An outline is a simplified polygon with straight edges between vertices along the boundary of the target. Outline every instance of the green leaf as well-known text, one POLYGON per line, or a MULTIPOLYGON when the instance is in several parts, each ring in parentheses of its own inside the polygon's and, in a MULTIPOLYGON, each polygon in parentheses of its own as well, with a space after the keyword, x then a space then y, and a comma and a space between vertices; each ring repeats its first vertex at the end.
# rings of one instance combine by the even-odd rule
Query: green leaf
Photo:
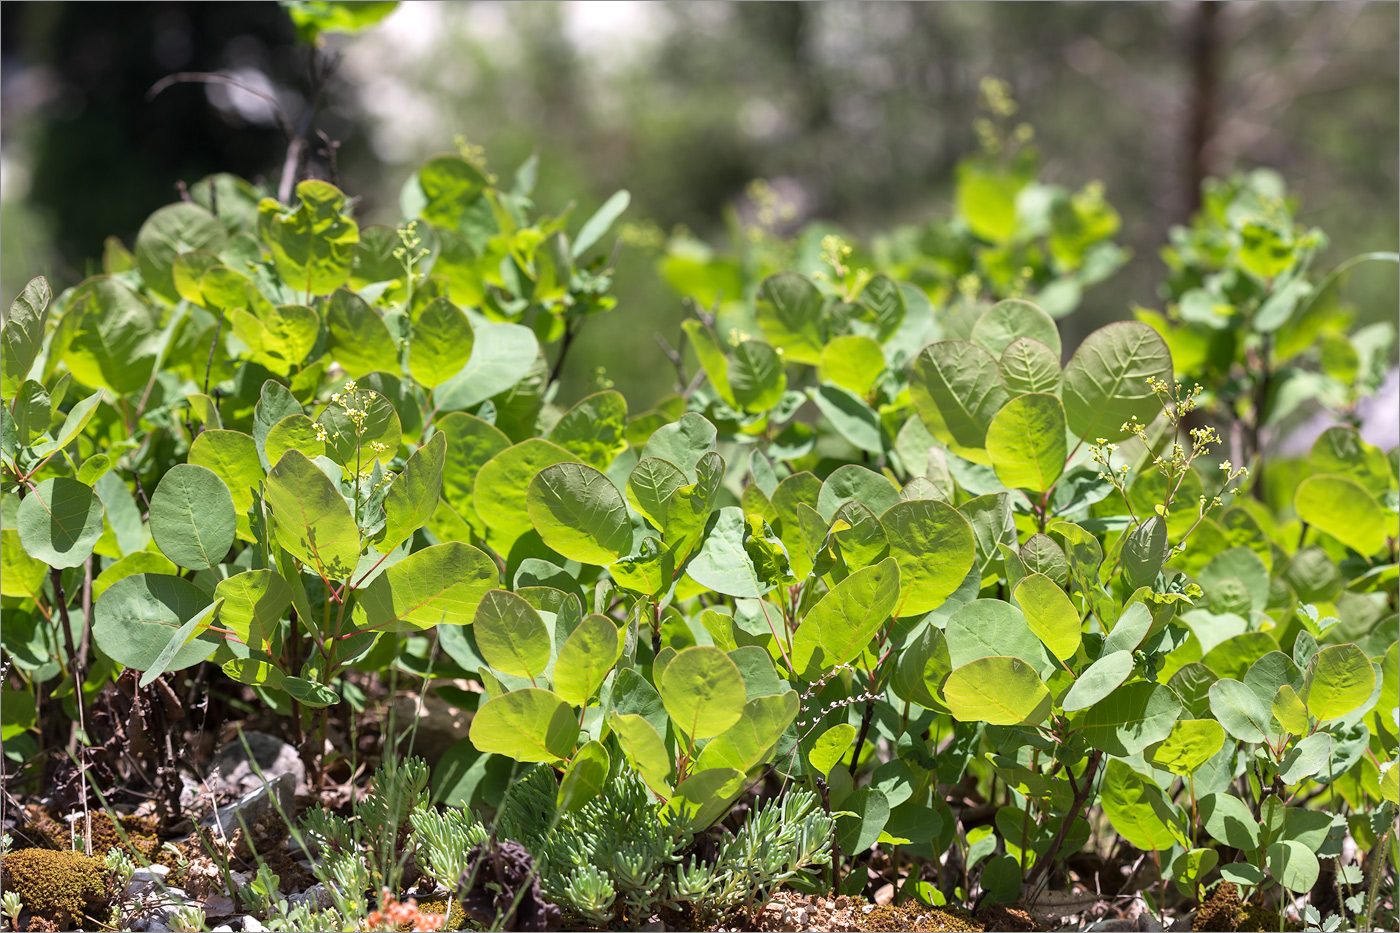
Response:
POLYGON ((523 597, 508 591, 493 588, 482 597, 475 614, 474 633, 478 651, 491 667, 504 674, 534 679, 542 675, 549 663, 552 648, 550 633, 536 610, 523 597))
POLYGON ((546 544, 568 559, 595 565, 608 564, 631 551, 632 531, 623 497, 603 473, 583 464, 565 462, 546 467, 530 481, 526 498, 528 515, 533 526, 546 544))
POLYGON ((1035 725, 1046 720, 1051 710, 1050 694, 1034 668, 1020 658, 1000 656, 981 657, 952 671, 943 687, 943 698, 955 718, 965 722, 984 722, 994 725, 1035 725))
POLYGON ((821 374, 824 379, 862 398, 867 397, 878 381, 887 364, 880 344, 870 337, 862 335, 844 335, 835 337, 823 347, 821 359, 821 374))
POLYGON ((272 689, 282 689, 285 677, 282 671, 270 663, 250 658, 235 658, 221 664, 221 669, 232 679, 239 683, 252 686, 262 686, 272 689))
POLYGON ((730 768, 746 775, 768 760, 782 736, 795 719, 801 706, 797 691, 788 690, 783 693, 756 697, 745 702, 742 715, 738 721, 706 744, 695 765, 696 771, 714 768, 730 768))
POLYGON ((94 416, 96 407, 103 397, 102 389, 74 404, 68 413, 56 435, 55 450, 64 448, 81 433, 94 416))
POLYGON ((968 341, 944 340, 926 346, 917 357, 910 374, 910 391, 919 417, 934 436, 965 448, 978 449, 983 447, 993 418, 1009 398, 1001 381, 997 359, 984 348, 968 341))
POLYGON ((392 482, 384 499, 386 522, 383 538, 375 545, 382 553, 386 553, 408 539, 428 521, 436 507, 440 496, 447 445, 446 437, 440 431, 410 456, 401 474, 392 482))
POLYGON ((372 371, 399 372, 400 368, 396 342, 378 312, 354 292, 341 288, 333 293, 327 305, 328 351, 333 359, 353 378, 359 378, 372 371))
POLYGON ((823 384, 815 389, 811 396, 818 409, 842 437, 859 450, 875 454, 884 452, 879 415, 866 402, 849 391, 832 384, 823 384))
POLYGON ((625 190, 619 190, 612 195, 581 227, 574 241, 571 252, 572 258, 576 259, 597 243, 617 219, 626 210, 630 203, 630 193, 625 190))
POLYGON ((599 470, 606 470, 626 447, 627 403, 621 393, 610 390, 586 396, 565 413, 550 431, 547 439, 573 453, 583 462, 599 470))
POLYGON ((287 417, 303 413, 302 406, 285 386, 270 379, 264 382, 259 399, 255 406, 252 433, 263 471, 270 470, 273 463, 266 454, 266 439, 274 426, 287 417))
POLYGON ((376 460, 387 463, 396 457, 402 441, 402 426, 396 410, 388 398, 376 391, 358 387, 353 390, 346 389, 333 395, 330 402, 316 419, 326 432, 329 456, 353 475, 369 475, 376 460))
POLYGON ((856 728, 848 723, 838 723, 825 731, 817 738, 808 754, 808 762, 814 771, 824 777, 836 766, 850 749, 856 737, 856 728))
POLYGON ((359 560, 361 549, 359 530, 348 504, 336 486, 324 472, 298 451, 292 450, 285 453, 266 477, 266 502, 275 521, 276 537, 279 544, 295 557, 330 579, 344 579, 353 571, 359 560))
MULTIPOLYGON (((823 298, 816 286, 799 272, 786 271, 769 277, 760 285, 756 299, 757 319, 765 337, 783 356, 787 362, 820 366, 824 339, 822 324, 823 298)), ((732 300, 741 296, 724 296, 732 300)))
POLYGON ((1015 588, 1014 597, 1021 609, 1032 632, 1041 640, 1054 656, 1063 660, 1074 656, 1081 642, 1081 618, 1063 589, 1046 575, 1032 572, 1015 588))
POLYGON ((135 254, 142 281, 149 289, 173 304, 182 299, 174 283, 173 268, 179 254, 200 250, 218 253, 228 244, 228 233, 218 219, 202 207, 188 202, 178 202, 158 209, 148 217, 138 232, 135 244, 135 254))
POLYGON ((1317 857, 1312 850, 1300 842, 1291 839, 1270 844, 1265 855, 1265 864, 1269 873, 1277 882, 1290 891, 1300 894, 1310 893, 1320 874, 1320 865, 1317 857))
POLYGON ((0 333, 0 393, 6 398, 14 398, 43 348, 49 303, 52 297, 50 286, 42 275, 29 281, 12 303, 9 314, 0 333))
POLYGON ((822 485, 817 500, 816 506, 823 519, 830 521, 834 519, 839 509, 847 503, 856 502, 866 506, 878 515, 884 513, 892 506, 901 501, 899 491, 885 476, 857 464, 845 464, 833 471, 822 485))
POLYGON ((693 319, 682 322, 682 328, 695 354, 711 385, 726 405, 736 408, 740 406, 729 383, 729 361, 719 340, 710 327, 702 321, 693 319))
POLYGON ((1091 746, 1120 757, 1135 755, 1151 744, 1166 739, 1182 711, 1181 702, 1167 685, 1144 682, 1138 682, 1121 686, 1088 709, 1081 722, 1082 734, 1091 746))
POLYGON ((972 568, 975 557, 975 544, 971 527, 963 516, 947 503, 931 500, 908 500, 893 505, 880 516, 890 546, 890 555, 899 564, 902 602, 895 612, 900 616, 914 616, 937 608, 959 587, 972 568))
POLYGON ((1016 205, 1017 196, 1028 180, 1023 175, 1006 171, 994 163, 981 159, 965 159, 957 165, 956 203, 957 213, 976 237, 994 243, 1004 243, 1015 237, 1019 228, 1016 205))
POLYGON ((735 401, 745 412, 766 412, 781 400, 787 388, 787 382, 783 359, 772 346, 762 341, 748 340, 739 343, 729 357, 728 380, 735 401))
POLYGON ((454 376, 466 365, 471 355, 475 337, 473 329, 464 312, 444 296, 429 301, 412 322, 408 364, 410 372, 416 382, 428 389, 435 388, 454 376))
POLYGON ((494 457, 511 446, 509 438, 497 428, 475 416, 460 412, 453 412, 437 420, 436 427, 447 439, 446 463, 452 463, 453 469, 444 471, 441 497, 453 511, 476 530, 479 535, 484 535, 484 526, 476 510, 474 502, 474 481, 481 468, 494 457))
POLYGON ((339 695, 333 688, 315 681, 299 677, 285 676, 280 687, 301 704, 311 708, 323 708, 335 705, 340 701, 339 695))
POLYGON ((219 581, 214 590, 214 598, 223 602, 218 616, 220 627, 232 632, 251 649, 261 649, 269 644, 292 599, 292 587, 274 570, 261 569, 245 571, 219 581))
POLYGON ((978 658, 996 655, 1018 657, 1032 666, 1042 678, 1050 676, 1057 668, 1041 642, 1030 629, 1021 611, 1009 602, 993 599, 975 599, 957 608, 947 620, 944 630, 951 666, 958 667, 978 658))
POLYGON ((678 653, 666 667, 657 686, 668 714, 676 725, 692 742, 718 735, 736 723, 742 717, 746 694, 743 678, 734 662, 722 650, 709 646, 692 646, 678 653))
POLYGON ((1365 653, 1355 643, 1325 647, 1309 662, 1300 696, 1310 713, 1321 721, 1341 718, 1359 708, 1369 700, 1375 688, 1375 671, 1365 653))
POLYGON ((762 579, 745 545, 748 535, 748 530, 742 510, 736 507, 726 507, 718 511, 712 518, 701 548, 688 565, 687 573, 694 581, 715 592, 742 598, 758 598, 773 587, 762 579))
POLYGON ((1059 399, 1050 394, 1029 394, 1011 399, 993 418, 986 434, 985 445, 993 467, 1002 483, 1011 488, 1023 488, 1042 493, 1051 488, 1063 470, 1067 452, 1064 411, 1059 399))
POLYGON ((1243 683, 1237 680, 1226 678, 1218 681, 1209 688, 1210 711, 1230 735, 1238 740, 1254 743, 1264 742, 1271 731, 1271 714, 1269 709, 1258 696, 1243 683))
POLYGON ((362 609, 365 617, 362 629, 397 631, 425 630, 437 625, 465 625, 472 622, 488 592, 499 584, 499 573, 495 563, 483 551, 461 542, 447 542, 422 549, 389 566, 360 591, 357 613, 362 609))
POLYGON ((1301 740, 1286 753, 1279 764, 1279 777, 1287 784, 1296 784, 1320 772, 1327 767, 1332 755, 1333 740, 1331 734, 1324 732, 1318 732, 1301 740))
POLYGON ((148 686, 169 669, 171 663, 185 646, 189 644, 202 631, 207 630, 222 605, 222 601, 217 599, 202 610, 192 616, 177 629, 166 645, 144 673, 138 683, 138 687, 143 688, 148 686))
POLYGON ((1261 841, 1261 827, 1244 802, 1227 792, 1209 794, 1199 799, 1198 806, 1202 824, 1211 837, 1229 846, 1251 853, 1257 852, 1261 841))
POLYGON ((485 323, 477 328, 470 358, 463 369, 433 390, 433 399, 440 411, 470 410, 485 401, 511 389, 532 371, 540 354, 539 342, 529 328, 514 323, 485 323))
POLYGON ((971 331, 971 341, 987 349, 993 356, 1002 356, 1005 350, 1017 339, 1030 339, 1049 349, 1057 361, 1062 352, 1060 333, 1054 319, 1033 303, 1018 299, 1008 299, 997 303, 978 318, 971 331))
POLYGON ((52 350, 61 352, 61 358, 78 381, 89 386, 105 388, 124 396, 144 391, 156 363, 161 341, 160 313, 118 280, 104 276, 86 280, 70 292, 63 316, 53 338, 52 350))
POLYGON ((1360 483, 1346 477, 1325 475, 1308 477, 1299 484, 1295 493, 1294 505, 1300 519, 1319 530, 1331 535, 1363 556, 1371 556, 1385 547, 1387 537, 1394 531, 1385 512, 1375 498, 1360 483))
POLYGON ((250 358, 280 376, 285 376, 299 368, 316 344, 320 335, 320 317, 316 311, 304 305, 283 305, 275 307, 270 306, 255 314, 241 308, 232 308, 232 329, 235 336, 249 348, 250 358))
POLYGON ((535 475, 551 465, 572 461, 574 457, 570 452, 543 439, 532 438, 499 452, 482 466, 475 477, 472 500, 480 517, 500 540, 499 550, 508 550, 510 544, 533 528, 527 504, 527 491, 535 475))
POLYGON ((697 478, 697 468, 701 459, 715 448, 717 430, 704 416, 694 412, 688 412, 676 421, 658 428, 647 441, 641 453, 641 458, 655 457, 665 460, 681 469, 692 482, 697 478))
MULTIPOLYGON (((94 603, 92 633, 97 646, 115 662, 137 670, 145 670, 153 665, 181 626, 204 611, 210 604, 209 595, 193 583, 177 576, 151 573, 140 573, 120 580, 110 586, 94 603)), ((205 660, 213 654, 221 640, 215 633, 206 631, 179 649, 165 667, 167 671, 179 671, 205 660)))
POLYGON ((855 857, 875 844, 889 819, 890 809, 886 796, 878 789, 871 787, 862 787, 843 800, 840 807, 850 815, 838 816, 836 820, 837 841, 843 852, 855 857))
POLYGON ((559 695, 573 706, 586 708, 620 656, 623 646, 617 627, 607 616, 595 613, 585 617, 568 637, 560 649, 553 673, 554 686, 559 695))
POLYGON ((316 45, 319 35, 335 33, 342 34, 356 33, 382 20, 398 7, 398 0, 284 0, 282 5, 287 11, 296 29, 298 39, 309 45, 316 45))
POLYGON ((1158 767, 1184 777, 1191 774, 1220 751, 1225 742, 1225 731, 1217 721, 1205 719, 1181 719, 1173 723, 1170 733, 1164 740, 1146 750, 1146 758, 1158 767))
POLYGON ((196 570, 211 569, 223 561, 234 541, 237 524, 237 515, 230 490, 219 476, 205 467, 186 463, 173 466, 162 479, 151 499, 149 519, 153 538, 163 554, 181 567, 196 570))
MULTIPOLYGON (((235 512, 243 517, 253 503, 253 490, 260 486, 264 473, 258 457, 257 444, 251 436, 237 431, 217 429, 209 429, 200 433, 191 446, 188 456, 188 463, 209 469, 222 481, 231 494, 235 512)), ((240 528, 246 532, 246 516, 240 523, 240 528)))
POLYGON ((10 410, 18 436, 19 445, 23 447, 30 446, 37 439, 48 431, 52 410, 51 400, 43 385, 32 380, 26 380, 10 404, 10 410))
POLYGON ((1293 686, 1285 684, 1278 688, 1277 692, 1271 703, 1271 711, 1273 716, 1280 724, 1286 732, 1296 735, 1303 735, 1309 732, 1311 725, 1308 711, 1293 686))
POLYGON ((39 600, 44 581, 50 570, 47 564, 25 553, 19 533, 15 529, 7 528, 0 532, 0 578, 0 595, 39 600))
POLYGON ((1106 765, 1100 799, 1106 816, 1115 831, 1133 846, 1148 851, 1160 851, 1169 849, 1185 836, 1180 820, 1163 791, 1151 780, 1139 774, 1123 761, 1111 758, 1106 765))
POLYGON ((327 455, 327 446, 318 429, 318 425, 305 415, 300 413, 289 415, 276 423, 267 433, 263 447, 267 459, 272 463, 278 462, 286 451, 296 449, 309 459, 327 455))
POLYGON ((1124 540, 1120 559, 1125 581, 1130 589, 1153 586, 1168 554, 1168 526, 1158 515, 1151 515, 1128 531, 1124 540))
POLYGON ((1132 320, 1107 325, 1091 333, 1078 348, 1064 370, 1062 392, 1068 427, 1073 434, 1092 443, 1099 437, 1112 441, 1128 436, 1121 427, 1133 418, 1145 426, 1161 412, 1161 405, 1148 379, 1171 383, 1173 374, 1171 354, 1162 338, 1148 325, 1132 320))
POLYGON ((856 571, 834 586, 805 616, 801 625, 815 626, 824 655, 822 666, 824 670, 850 661, 860 656, 869 645, 871 639, 893 612, 898 603, 900 592, 900 568, 894 558, 888 557, 876 565, 856 571))
POLYGON ((1355 428, 1335 424, 1322 433, 1314 443, 1309 453, 1308 462, 1313 473, 1337 475, 1352 479, 1376 497, 1383 497, 1390 487, 1391 475, 1386 456, 1381 450, 1366 443, 1355 428))
POLYGON ((611 759, 605 747, 596 740, 587 743, 576 752, 561 780, 556 802, 561 810, 570 811, 579 809, 599 795, 606 784, 611 764, 611 759))
POLYGON ((671 767, 670 756, 657 730, 646 718, 637 714, 610 712, 607 720, 629 762, 648 787, 662 799, 669 798, 673 792, 669 782, 671 767))
POLYGON ((998 363, 998 371, 1003 385, 1008 394, 1014 396, 1029 393, 1058 393, 1061 379, 1060 359, 1058 354, 1042 343, 1024 338, 1017 338, 1010 343, 1002 353, 998 363))
POLYGON ((70 478, 57 477, 42 481, 20 502, 16 517, 16 525, 23 548, 28 555, 54 568, 80 567, 91 554, 104 528, 104 505, 92 488, 70 478))
POLYGON ((471 742, 482 752, 502 755, 523 762, 547 762, 569 758, 573 753, 579 730, 578 722, 569 704, 550 691, 534 688, 526 688, 508 692, 489 700, 478 709, 472 719, 470 730, 471 742))
POLYGON ((258 219, 260 236, 270 249, 277 272, 294 292, 310 295, 327 295, 345 283, 349 275, 360 233, 355 221, 342 210, 346 200, 345 195, 328 182, 307 179, 297 185, 296 194, 300 204, 290 211, 273 199, 265 198, 260 202, 258 219))
POLYGON ((1073 684, 1063 698, 1062 708, 1067 713, 1092 707, 1117 689, 1132 672, 1134 665, 1132 652, 1128 650, 1119 650, 1104 655, 1087 668, 1073 684))

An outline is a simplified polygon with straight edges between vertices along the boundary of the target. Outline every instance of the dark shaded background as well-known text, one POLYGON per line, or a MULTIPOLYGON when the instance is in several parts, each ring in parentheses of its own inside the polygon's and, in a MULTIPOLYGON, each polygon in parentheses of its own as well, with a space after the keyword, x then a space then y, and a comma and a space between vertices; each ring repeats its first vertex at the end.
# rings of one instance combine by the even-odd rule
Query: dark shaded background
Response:
MULTIPOLYGON (((620 186, 634 194, 628 218, 723 240, 723 208, 740 201, 751 179, 768 178, 804 219, 832 219, 859 236, 948 210, 954 163, 975 148, 976 87, 986 74, 1009 80, 1046 160, 1046 179, 1073 187, 1102 178, 1136 258, 1116 279, 1089 292, 1082 313, 1066 322, 1068 343, 1098 323, 1128 315, 1131 304, 1158 305, 1159 250, 1170 224, 1188 216, 1200 175, 1268 165, 1282 170, 1302 202, 1302 218, 1332 235, 1327 265, 1359 251, 1397 248, 1397 137, 1400 133, 1400 5, 1393 3, 436 3, 414 2, 362 36, 330 40, 341 61, 317 112, 316 125, 341 145, 333 167, 325 152, 313 153, 313 169, 360 197, 365 221, 394 222, 401 180, 430 153, 452 149, 457 133, 484 147, 492 168, 504 176, 533 151, 542 157, 538 202, 547 210, 577 198, 580 218, 620 186)), ((281 8, 273 3, 4 3, 0 8, 1 130, 0 277, 6 303, 30 276, 44 272, 64 286, 94 271, 107 234, 130 243, 145 216, 177 197, 176 186, 217 170, 278 181, 286 138, 262 100, 222 88, 182 83, 147 101, 146 90, 172 72, 222 71, 267 90, 291 122, 308 106, 307 61, 281 8)), ((674 331, 681 307, 652 272, 654 255, 628 248, 619 256, 618 310, 584 330, 576 356, 599 364, 637 402, 665 390, 670 373, 650 334, 674 331)), ((1364 320, 1396 317, 1396 274, 1376 266, 1357 275, 1351 292, 1364 320)), ((592 371, 580 365, 565 393, 585 390, 592 371)))

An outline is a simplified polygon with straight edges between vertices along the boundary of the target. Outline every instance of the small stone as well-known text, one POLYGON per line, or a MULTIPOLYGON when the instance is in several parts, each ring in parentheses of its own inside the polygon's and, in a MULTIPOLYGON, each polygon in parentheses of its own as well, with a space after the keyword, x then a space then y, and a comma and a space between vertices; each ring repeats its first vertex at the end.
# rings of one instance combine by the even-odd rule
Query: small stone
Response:
POLYGON ((658 918, 654 917, 640 928, 643 933, 664 933, 666 927, 663 921, 658 918))
POLYGON ((849 896, 842 894, 835 899, 835 903, 836 909, 846 909, 849 905, 849 896))
POLYGON ((889 882, 877 890, 874 896, 874 900, 878 905, 883 906, 892 903, 895 893, 894 885, 889 882))
POLYGON ((172 933, 171 928, 167 926, 161 918, 151 918, 147 923, 145 929, 145 933, 172 933))
POLYGON ((266 929, 257 918, 250 915, 243 917, 243 929, 244 933, 265 933, 266 929))
POLYGON ((210 933, 233 933, 232 927, 226 924, 212 927, 210 933))
POLYGON ((219 750, 216 767, 210 780, 210 789, 218 792, 245 795, 259 788, 266 781, 271 781, 285 774, 292 774, 294 779, 294 791, 306 789, 306 768, 293 746, 272 735, 256 731, 248 731, 236 736, 219 750), (252 765, 254 761, 257 766, 256 771, 252 765))
POLYGON ((294 815, 296 778, 288 772, 275 778, 267 784, 259 787, 233 802, 220 808, 202 822, 203 827, 212 828, 217 824, 226 837, 241 827, 239 817, 250 827, 265 813, 276 812, 271 795, 275 794, 283 812, 289 819, 294 815))
POLYGON ((862 913, 869 914, 873 912, 876 906, 871 904, 867 904, 862 907, 862 913))
POLYGON ((286 899, 289 907, 295 907, 305 903, 313 905, 318 909, 328 909, 334 906, 334 900, 331 892, 324 883, 317 883, 304 891, 290 896, 286 899))

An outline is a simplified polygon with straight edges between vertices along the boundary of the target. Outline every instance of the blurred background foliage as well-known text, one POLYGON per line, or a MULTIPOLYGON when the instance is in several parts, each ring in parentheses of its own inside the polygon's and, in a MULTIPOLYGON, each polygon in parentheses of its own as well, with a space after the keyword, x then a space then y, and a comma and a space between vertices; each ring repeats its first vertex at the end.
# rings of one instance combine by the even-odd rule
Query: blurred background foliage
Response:
MULTIPOLYGON (((652 335, 678 333, 682 304, 656 272, 667 239, 695 237, 725 249, 760 220, 783 234, 823 219, 859 238, 951 214, 957 161, 978 151, 979 86, 989 74, 1005 79, 1042 161, 1040 180, 1076 190, 1097 179, 1123 220, 1117 239, 1133 256, 1117 277, 1086 292, 1080 313, 1062 321, 1067 348, 1099 324, 1164 304, 1162 250, 1171 224, 1184 222, 1196 206, 1201 177, 1268 165, 1281 171, 1300 200, 1298 217, 1331 236, 1323 268, 1363 250, 1396 250, 1400 111, 1400 5, 1392 3, 947 3, 408 2, 362 36, 326 38, 337 67, 324 80, 313 77, 284 10, 274 3, 32 3, 0 7, 3 85, 0 184, 0 268, 5 302, 41 272, 59 289, 99 270, 104 238, 116 234, 128 245, 150 211, 179 197, 178 186, 220 170, 278 185, 290 128, 314 113, 318 135, 306 169, 355 195, 361 223, 392 221, 402 181, 428 156, 463 145, 482 148, 492 170, 506 177, 533 153, 541 159, 536 202, 551 211, 576 198, 581 219, 619 187, 633 194, 617 262, 618 309, 581 331, 563 391, 568 399, 610 381, 642 407, 671 387, 673 373, 652 335), (239 84, 177 82, 148 93, 169 75, 210 72, 229 76, 239 84)), ((1350 287, 1360 322, 1395 318, 1397 299, 1394 267, 1359 268, 1350 287)))

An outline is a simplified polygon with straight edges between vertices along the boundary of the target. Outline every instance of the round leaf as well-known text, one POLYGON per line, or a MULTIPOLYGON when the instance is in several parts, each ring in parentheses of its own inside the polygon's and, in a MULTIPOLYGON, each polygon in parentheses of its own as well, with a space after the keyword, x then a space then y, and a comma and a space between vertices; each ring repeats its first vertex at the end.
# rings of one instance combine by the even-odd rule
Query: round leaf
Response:
POLYGON ((165 474, 151 499, 149 519, 152 535, 161 552, 179 566, 196 570, 210 569, 223 561, 234 541, 237 524, 237 515, 230 490, 214 472, 204 467, 186 463, 175 465, 165 474))
POLYGON ((534 679, 543 673, 550 660, 551 644, 549 631, 536 610, 522 596, 503 590, 491 590, 484 595, 476 610, 474 635, 479 653, 493 669, 509 675, 534 679))
POLYGON ((660 678, 658 688, 667 712, 678 728, 693 741, 716 736, 737 722, 742 715, 746 696, 745 684, 738 668, 725 652, 711 646, 692 646, 678 653, 666 667, 660 678))
POLYGON ((1081 643, 1080 617, 1066 593, 1049 577, 1039 573, 1031 573, 1015 589, 1015 597, 1031 630, 1058 659, 1072 658, 1081 643))
POLYGON ((526 688, 505 693, 486 702, 474 715, 470 729, 471 742, 482 752, 498 754, 523 762, 549 762, 572 756, 579 731, 578 722, 569 704, 550 691, 534 688, 526 688))
MULTIPOLYGON (((104 653, 119 664, 138 670, 147 670, 154 664, 180 628, 209 607, 209 595, 193 583, 180 577, 165 574, 141 573, 117 581, 98 598, 93 609, 93 638, 104 653)), ((164 667, 168 671, 178 671, 203 661, 213 654, 221 641, 216 633, 206 631, 179 649, 164 667)))
POLYGON ((632 529, 623 497, 605 474, 584 464, 565 462, 548 466, 531 479, 526 496, 527 513, 533 526, 545 543, 566 558, 588 564, 605 565, 632 551, 632 529))
POLYGON ((1034 668, 1020 658, 999 656, 991 656, 977 659, 954 670, 943 685, 943 697, 954 717, 965 722, 984 722, 994 725, 1036 725, 1048 717, 1051 707, 1049 692, 1034 668))
POLYGON ((1160 403, 1148 379, 1171 383, 1173 373, 1171 354, 1162 338, 1148 325, 1133 320, 1110 324, 1091 333, 1078 348, 1064 370, 1062 392, 1068 427, 1072 433, 1091 442, 1100 437, 1115 441, 1128 435, 1121 427, 1133 418, 1143 425, 1150 423, 1161 411, 1160 403))
POLYGON ((52 567, 61 568, 77 567, 85 562, 102 533, 104 525, 104 504, 92 488, 68 477, 57 477, 40 482, 20 503, 15 518, 21 544, 28 555, 52 567))
POLYGON ((587 616, 573 631, 560 649, 553 673, 554 688, 567 702, 577 707, 585 707, 606 678, 622 652, 622 642, 615 624, 606 616, 594 613, 587 616))
POLYGON ((894 504, 880 516, 889 543, 890 555, 899 564, 902 602, 895 612, 901 616, 919 615, 938 607, 960 586, 973 566, 976 554, 973 532, 966 519, 949 504, 934 500, 908 500, 894 504))

